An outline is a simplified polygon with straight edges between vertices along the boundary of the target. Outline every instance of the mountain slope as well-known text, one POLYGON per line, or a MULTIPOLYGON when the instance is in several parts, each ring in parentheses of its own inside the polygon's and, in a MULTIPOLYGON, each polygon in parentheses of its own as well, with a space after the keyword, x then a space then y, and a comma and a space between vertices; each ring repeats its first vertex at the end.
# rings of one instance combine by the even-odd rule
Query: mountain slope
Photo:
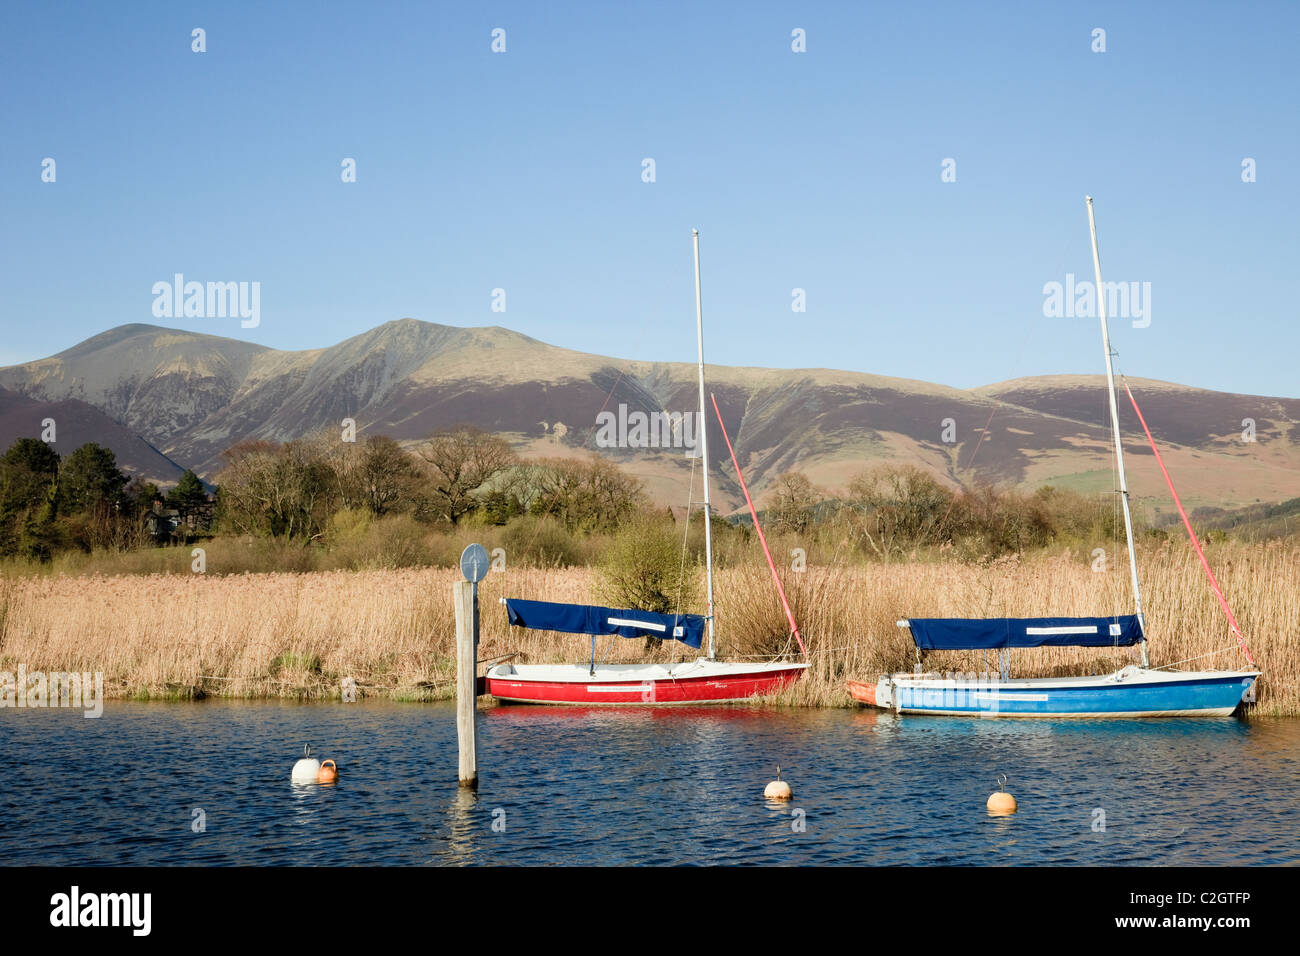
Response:
POLYGON ((27 437, 40 439, 47 433, 45 422, 53 420, 55 440, 52 444, 56 452, 65 457, 81 445, 92 442, 111 448, 116 455, 118 467, 130 475, 163 484, 171 484, 178 480, 184 469, 129 429, 114 421, 97 408, 77 399, 40 401, 0 389, 0 449, 8 448, 17 439, 27 437))
MULTIPOLYGON (((0 416, 12 401, 83 402, 167 457, 212 479, 219 469, 221 451, 243 438, 288 440, 355 419, 362 433, 384 433, 412 443, 439 427, 464 422, 506 434, 524 456, 571 455, 595 448, 593 429, 600 410, 698 412, 694 364, 624 361, 551 346, 503 328, 459 328, 403 318, 326 348, 285 352, 226 338, 144 325, 119 326, 47 359, 0 370, 0 416)), ((824 488, 839 489, 867 463, 882 460, 917 464, 955 485, 984 481, 1030 486, 1050 482, 1092 492, 1113 489, 1103 377, 1053 376, 1017 380, 969 390, 858 372, 820 369, 788 370, 709 366, 708 378, 752 487, 759 493, 783 471, 798 467, 824 488)), ((1300 489, 1300 400, 1225 394, 1160 382, 1133 379, 1132 385, 1188 503, 1232 507, 1296 497, 1300 489), (1257 442, 1242 442, 1243 419, 1254 419, 1257 442)), ((656 499, 677 503, 685 501, 691 466, 682 449, 600 449, 645 480, 656 499)), ((1121 409, 1134 493, 1162 510, 1167 494, 1126 401, 1121 409)), ((742 502, 716 421, 710 421, 709 438, 719 507, 734 508, 742 502)))

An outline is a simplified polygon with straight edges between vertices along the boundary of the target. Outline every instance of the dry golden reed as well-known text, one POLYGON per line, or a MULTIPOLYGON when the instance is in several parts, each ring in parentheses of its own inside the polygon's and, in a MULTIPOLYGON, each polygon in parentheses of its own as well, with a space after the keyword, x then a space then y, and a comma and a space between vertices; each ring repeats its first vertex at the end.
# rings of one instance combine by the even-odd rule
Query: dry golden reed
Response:
MULTIPOLYGON (((341 679, 352 676, 366 693, 422 700, 451 694, 454 676, 454 623, 451 594, 458 572, 447 568, 227 575, 180 574, 13 577, 0 579, 0 670, 103 671, 110 696, 188 697, 200 693, 233 696, 338 697, 341 679)), ((1088 615, 1126 611, 1129 603, 1126 566, 1095 573, 1086 554, 1063 552, 973 564, 939 560, 820 566, 781 573, 811 654, 809 674, 774 700, 796 705, 846 706, 845 678, 873 678, 882 672, 913 667, 911 640, 894 624, 900 617, 1088 615)), ((1293 543, 1251 544, 1225 542, 1208 553, 1263 674, 1256 714, 1300 715, 1300 547, 1293 543)), ((1236 668, 1246 666, 1196 559, 1185 546, 1170 543, 1141 557, 1152 663, 1190 668, 1236 668)), ((583 568, 519 568, 491 574, 481 587, 483 660, 515 652, 521 661, 585 660, 591 649, 587 638, 508 629, 501 596, 580 602, 594 600, 596 572, 583 568)), ((767 568, 746 565, 717 572, 717 619, 720 654, 737 657, 765 657, 791 647, 788 627, 767 568)), ((1013 676, 1102 672, 1136 660, 1136 650, 1045 649, 1011 653, 1013 676)), ((695 653, 671 642, 648 650, 641 641, 600 639, 595 652, 607 660, 667 659, 695 653)), ((997 665, 979 653, 931 654, 927 670, 982 671, 997 665)))

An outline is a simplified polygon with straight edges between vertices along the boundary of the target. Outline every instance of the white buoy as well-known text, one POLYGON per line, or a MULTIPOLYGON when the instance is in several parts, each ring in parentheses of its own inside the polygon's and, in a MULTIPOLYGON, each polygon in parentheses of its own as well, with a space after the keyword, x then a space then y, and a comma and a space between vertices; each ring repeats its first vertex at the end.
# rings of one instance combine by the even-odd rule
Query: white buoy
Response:
POLYGON ((317 783, 321 763, 316 759, 311 757, 310 745, 306 744, 304 748, 304 757, 296 761, 291 771, 291 783, 317 783))
POLYGON ((764 793, 765 799, 777 801, 786 801, 792 799, 792 791, 790 786, 787 782, 780 780, 780 769, 778 765, 777 770, 777 779, 767 784, 764 793))

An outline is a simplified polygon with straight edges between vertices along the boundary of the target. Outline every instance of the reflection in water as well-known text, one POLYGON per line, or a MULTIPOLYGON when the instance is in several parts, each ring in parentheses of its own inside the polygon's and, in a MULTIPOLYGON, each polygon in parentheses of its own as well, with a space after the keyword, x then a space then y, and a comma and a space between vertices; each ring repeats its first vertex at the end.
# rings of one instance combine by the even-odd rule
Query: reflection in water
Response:
POLYGON ((878 722, 882 716, 882 712, 874 708, 864 708, 855 709, 848 712, 850 727, 856 732, 873 732, 876 728, 878 722))
POLYGON ((466 865, 474 862, 475 848, 476 822, 473 817, 478 804, 478 796, 474 789, 457 785, 448 815, 450 830, 448 849, 451 858, 449 862, 461 865, 466 865))
POLYGON ((318 785, 314 784, 291 782, 289 787, 293 802, 292 808, 299 823, 303 825, 309 825, 311 818, 315 813, 315 809, 311 801, 318 791, 318 785))
POLYGON ((111 703, 96 722, 59 710, 0 710, 0 762, 7 774, 0 796, 0 858, 6 862, 158 864, 847 864, 1272 864, 1300 862, 1300 796, 1297 791, 1300 720, 1021 721, 899 716, 872 710, 821 711, 755 707, 661 708, 494 707, 480 714, 478 792, 457 787, 455 706, 364 702, 350 705, 207 701, 199 705, 111 703), (304 738, 317 741, 348 768, 338 786, 290 785, 287 776, 304 738), (1016 815, 990 818, 984 806, 1002 773, 1020 805, 1016 815), (762 795, 778 764, 795 795, 790 803, 770 804, 762 795), (195 807, 207 815, 205 832, 189 827, 195 807))

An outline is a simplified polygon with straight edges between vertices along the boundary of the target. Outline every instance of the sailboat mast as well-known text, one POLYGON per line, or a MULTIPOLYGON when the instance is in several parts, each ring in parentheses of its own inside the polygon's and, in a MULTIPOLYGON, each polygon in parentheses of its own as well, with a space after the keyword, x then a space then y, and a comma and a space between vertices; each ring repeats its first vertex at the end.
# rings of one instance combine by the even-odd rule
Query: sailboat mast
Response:
POLYGON ((711 533, 711 517, 707 431, 707 419, 705 413, 705 390, 699 245, 699 229, 692 229, 695 272, 695 298, 697 318, 698 374, 699 394, 699 419, 697 425, 697 433, 700 444, 703 468, 703 508, 705 532, 707 591, 707 618, 708 636, 707 655, 709 660, 715 659, 714 612, 714 590, 711 533))
POLYGON ((1141 624, 1142 636, 1141 652, 1143 668, 1149 666, 1145 621, 1143 613, 1137 563, 1133 535, 1130 505, 1118 415, 1111 349, 1106 312, 1106 296, 1102 278, 1092 197, 1085 196, 1089 220, 1096 284, 1096 299, 1100 320, 1107 379, 1110 415, 1119 480, 1119 490, 1123 512, 1135 611, 1141 624))

